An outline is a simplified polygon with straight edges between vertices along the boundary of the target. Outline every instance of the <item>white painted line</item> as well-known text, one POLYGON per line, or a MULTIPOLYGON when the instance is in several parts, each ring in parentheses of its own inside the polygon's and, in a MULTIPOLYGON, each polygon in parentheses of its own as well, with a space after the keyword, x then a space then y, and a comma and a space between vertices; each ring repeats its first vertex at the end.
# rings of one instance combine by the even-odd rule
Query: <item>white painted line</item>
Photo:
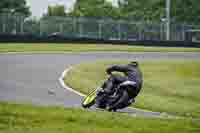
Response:
POLYGON ((64 71, 59 79, 59 81, 63 88, 72 92, 80 96, 84 97, 87 96, 71 88, 64 83, 64 78, 67 73, 73 68, 71 67, 68 68, 64 71))

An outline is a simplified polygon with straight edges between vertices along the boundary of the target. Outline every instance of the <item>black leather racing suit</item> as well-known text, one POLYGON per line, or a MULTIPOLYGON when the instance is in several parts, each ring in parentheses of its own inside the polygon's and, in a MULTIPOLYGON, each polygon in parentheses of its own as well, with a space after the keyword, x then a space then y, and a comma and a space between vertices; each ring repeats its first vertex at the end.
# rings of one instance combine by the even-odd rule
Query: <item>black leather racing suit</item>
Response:
POLYGON ((134 99, 138 94, 140 91, 142 87, 143 81, 142 74, 140 70, 137 62, 136 62, 123 66, 115 65, 106 69, 107 73, 111 75, 107 81, 103 84, 102 89, 103 87, 106 93, 111 95, 115 90, 114 91, 114 86, 126 81, 132 81, 136 82, 136 84, 134 88, 129 88, 128 95, 129 96, 120 97, 120 98, 117 103, 113 104, 110 108, 111 109, 120 108, 124 108, 122 107, 118 107, 122 105, 122 103, 126 106, 128 103, 130 99, 134 99), (125 76, 111 74, 113 71, 119 72, 123 72, 125 76))

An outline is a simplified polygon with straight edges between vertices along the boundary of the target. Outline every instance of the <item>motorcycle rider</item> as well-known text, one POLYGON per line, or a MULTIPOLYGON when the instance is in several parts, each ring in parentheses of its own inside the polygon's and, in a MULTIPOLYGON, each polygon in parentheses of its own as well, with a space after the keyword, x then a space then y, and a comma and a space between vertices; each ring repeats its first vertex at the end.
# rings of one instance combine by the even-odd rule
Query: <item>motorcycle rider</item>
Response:
POLYGON ((122 96, 118 98, 117 102, 111 105, 107 108, 109 111, 114 110, 128 106, 128 105, 132 103, 130 101, 134 102, 135 97, 137 96, 140 91, 142 87, 143 81, 142 72, 140 71, 138 62, 134 62, 136 61, 132 62, 131 62, 127 65, 114 65, 108 68, 107 69, 106 71, 110 76, 107 81, 106 80, 102 86, 102 89, 103 87, 105 93, 109 95, 112 95, 115 91, 115 87, 120 84, 126 81, 130 81, 135 82, 135 83, 134 87, 129 87, 127 93, 129 95, 122 95, 122 96), (124 76, 117 74, 112 74, 112 72, 120 72, 124 73, 124 76))

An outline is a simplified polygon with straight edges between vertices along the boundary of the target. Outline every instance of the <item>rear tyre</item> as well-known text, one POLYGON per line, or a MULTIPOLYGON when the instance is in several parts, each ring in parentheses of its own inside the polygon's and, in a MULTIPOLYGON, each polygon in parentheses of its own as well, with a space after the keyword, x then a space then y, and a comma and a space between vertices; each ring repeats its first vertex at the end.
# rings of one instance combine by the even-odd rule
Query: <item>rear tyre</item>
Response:
POLYGON ((123 91, 121 95, 120 96, 119 100, 112 104, 110 108, 112 109, 110 110, 116 111, 118 109, 122 109, 128 106, 127 105, 127 104, 123 102, 127 101, 128 103, 128 97, 129 99, 128 92, 127 91, 123 91))

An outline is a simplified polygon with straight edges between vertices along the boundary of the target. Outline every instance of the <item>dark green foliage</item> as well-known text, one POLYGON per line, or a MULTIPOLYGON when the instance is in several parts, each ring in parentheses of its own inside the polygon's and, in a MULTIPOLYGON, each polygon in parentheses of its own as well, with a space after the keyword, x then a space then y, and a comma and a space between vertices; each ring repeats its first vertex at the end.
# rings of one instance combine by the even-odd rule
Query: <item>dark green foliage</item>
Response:
POLYGON ((1 0, 0 5, 0 13, 10 13, 14 14, 18 13, 22 14, 26 16, 30 16, 31 14, 31 13, 28 6, 26 4, 26 0, 1 0))
POLYGON ((104 17, 119 18, 120 16, 120 12, 118 8, 113 6, 112 3, 110 3, 105 0, 77 0, 76 5, 75 3, 74 10, 69 14, 73 16, 77 16, 81 17, 79 16, 90 17, 104 17))
POLYGON ((125 18, 130 18, 142 20, 156 21, 154 20, 160 21, 160 18, 164 17, 164 6, 163 0, 145 0, 125 0, 120 2, 119 7, 120 9, 121 7, 121 11, 123 15, 122 17, 125 18))
POLYGON ((47 16, 66 16, 65 7, 64 5, 57 5, 53 6, 48 6, 48 11, 46 15, 47 16))
MULTIPOLYGON (((105 0, 77 0, 76 5, 75 3, 74 10, 69 14, 73 16, 95 17, 106 17, 127 19, 138 20, 151 21, 155 21, 160 22, 162 18, 165 18, 165 0, 119 0, 118 3, 118 7, 114 6, 110 3, 105 0)), ((200 18, 199 14, 200 12, 200 7, 199 9, 200 1, 198 0, 171 0, 171 12, 172 22, 182 22, 195 24, 199 24, 200 18)))
POLYGON ((200 15, 199 17, 200 11, 200 7, 199 9, 200 1, 198 0, 171 0, 172 2, 172 13, 171 13, 174 19, 174 21, 185 22, 193 23, 198 24, 199 24, 200 20, 200 15))

